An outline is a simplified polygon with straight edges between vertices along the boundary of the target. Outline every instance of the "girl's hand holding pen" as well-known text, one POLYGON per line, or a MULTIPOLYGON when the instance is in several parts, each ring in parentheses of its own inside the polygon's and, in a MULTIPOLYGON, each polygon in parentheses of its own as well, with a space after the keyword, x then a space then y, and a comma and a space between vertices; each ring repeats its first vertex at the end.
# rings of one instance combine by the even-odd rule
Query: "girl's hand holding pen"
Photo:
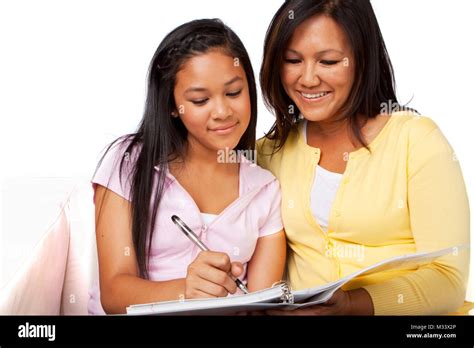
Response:
POLYGON ((219 252, 205 251, 201 251, 194 261, 188 266, 185 284, 185 299, 199 298, 226 297, 229 293, 234 294, 237 290, 237 286, 234 280, 231 278, 230 273, 235 277, 241 276, 243 269, 243 265, 238 262, 232 262, 227 254, 219 252))

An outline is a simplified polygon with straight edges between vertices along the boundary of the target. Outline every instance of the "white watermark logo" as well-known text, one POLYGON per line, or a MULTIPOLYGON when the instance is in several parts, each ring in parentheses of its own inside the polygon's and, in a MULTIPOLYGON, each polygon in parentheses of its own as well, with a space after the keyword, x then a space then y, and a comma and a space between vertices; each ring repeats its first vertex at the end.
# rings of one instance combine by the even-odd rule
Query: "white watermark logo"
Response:
POLYGON ((397 112, 406 111, 412 112, 415 111, 406 106, 411 102, 411 101, 404 106, 400 105, 398 102, 391 100, 387 101, 389 102, 382 102, 380 105, 380 113, 390 115, 397 112))
POLYGON ((365 256, 365 245, 355 244, 350 245, 334 242, 331 247, 327 245, 325 253, 326 257, 343 258, 347 258, 356 260, 360 262, 364 260, 365 256))
POLYGON ((55 325, 39 325, 29 324, 29 322, 25 322, 27 324, 18 326, 18 337, 23 338, 48 338, 48 341, 55 341, 55 325))
POLYGON ((250 161, 252 166, 256 166, 257 160, 257 150, 237 150, 231 149, 226 147, 225 149, 218 150, 217 155, 217 163, 239 163, 243 162, 244 157, 249 161, 250 161))

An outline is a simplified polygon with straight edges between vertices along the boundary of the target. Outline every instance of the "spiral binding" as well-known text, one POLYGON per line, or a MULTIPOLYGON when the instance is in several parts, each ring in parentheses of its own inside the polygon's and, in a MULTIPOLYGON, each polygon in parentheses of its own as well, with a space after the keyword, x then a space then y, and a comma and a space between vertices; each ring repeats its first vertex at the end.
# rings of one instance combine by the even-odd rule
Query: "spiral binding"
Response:
POLYGON ((294 296, 292 293, 291 286, 288 282, 284 281, 280 281, 272 285, 275 286, 280 286, 283 292, 282 297, 281 295, 280 299, 282 302, 283 303, 288 303, 293 304, 294 302, 294 296))

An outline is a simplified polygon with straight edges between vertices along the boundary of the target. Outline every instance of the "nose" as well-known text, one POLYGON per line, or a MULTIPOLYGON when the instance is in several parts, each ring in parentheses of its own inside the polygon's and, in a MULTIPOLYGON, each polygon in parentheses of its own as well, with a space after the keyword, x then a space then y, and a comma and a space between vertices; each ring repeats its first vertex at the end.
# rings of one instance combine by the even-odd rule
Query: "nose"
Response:
POLYGON ((214 107, 213 108, 211 112, 211 117, 215 119, 225 119, 230 116, 232 115, 232 109, 228 103, 225 99, 226 98, 216 98, 214 107))
POLYGON ((300 83, 305 87, 310 88, 319 85, 321 81, 320 80, 317 67, 315 63, 313 62, 309 62, 304 64, 302 73, 300 79, 300 83))

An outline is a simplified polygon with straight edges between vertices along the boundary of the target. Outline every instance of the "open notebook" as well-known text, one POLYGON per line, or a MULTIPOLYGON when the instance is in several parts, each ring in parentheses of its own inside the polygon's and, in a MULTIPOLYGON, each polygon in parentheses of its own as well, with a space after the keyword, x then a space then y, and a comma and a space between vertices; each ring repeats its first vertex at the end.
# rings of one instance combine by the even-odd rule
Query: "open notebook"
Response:
POLYGON ((467 246, 459 246, 432 252, 423 252, 389 258, 333 282, 311 288, 296 291, 292 291, 290 285, 283 281, 270 288, 248 294, 227 297, 207 299, 194 299, 178 301, 159 302, 155 303, 134 305, 127 307, 127 314, 132 315, 229 315, 242 311, 263 310, 277 308, 291 310, 317 304, 323 303, 330 299, 334 292, 351 280, 361 275, 367 275, 388 270, 399 269, 414 269, 428 263, 441 256, 451 254, 456 255, 462 249, 467 249, 467 246))

